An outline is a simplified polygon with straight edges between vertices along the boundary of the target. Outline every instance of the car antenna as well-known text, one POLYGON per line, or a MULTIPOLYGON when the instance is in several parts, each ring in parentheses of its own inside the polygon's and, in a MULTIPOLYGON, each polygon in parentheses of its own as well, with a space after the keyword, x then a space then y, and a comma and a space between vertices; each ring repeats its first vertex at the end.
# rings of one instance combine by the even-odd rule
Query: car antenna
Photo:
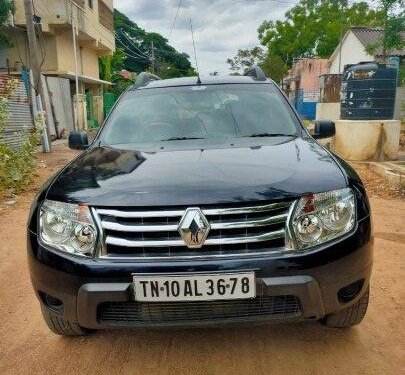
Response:
POLYGON ((194 54, 195 61, 197 73, 197 85, 201 85, 201 81, 200 76, 198 65, 197 57, 195 45, 194 34, 193 30, 192 21, 190 17, 190 27, 192 39, 194 54))

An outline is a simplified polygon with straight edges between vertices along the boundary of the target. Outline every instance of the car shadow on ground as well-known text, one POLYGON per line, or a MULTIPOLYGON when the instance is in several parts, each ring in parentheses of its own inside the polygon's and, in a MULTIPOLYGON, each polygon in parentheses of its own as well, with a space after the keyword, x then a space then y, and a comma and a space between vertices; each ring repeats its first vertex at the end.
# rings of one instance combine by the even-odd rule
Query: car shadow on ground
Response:
MULTIPOLYGON (((113 344, 119 346, 128 347, 140 345, 145 350, 145 354, 151 350, 159 350, 163 347, 170 346, 174 340, 183 347, 194 348, 201 350, 205 347, 215 348, 221 350, 228 346, 244 346, 255 347, 251 341, 264 344, 270 342, 280 348, 286 345, 290 350, 294 347, 299 350, 306 343, 311 343, 311 346, 326 349, 325 345, 332 343, 335 349, 341 345, 347 347, 349 343, 354 347, 361 331, 361 326, 345 329, 340 329, 325 327, 319 322, 309 322, 258 324, 251 326, 235 326, 237 325, 198 328, 144 329, 122 329, 100 330, 80 340, 101 346, 113 344)), ((78 338, 60 338, 65 346, 76 345, 78 338)), ((137 356, 142 355, 138 347, 137 356)))
MULTIPOLYGON (((82 357, 97 354, 94 358, 94 366, 101 371, 114 368, 115 373, 134 373, 136 368, 140 374, 238 374, 307 374, 330 373, 328 369, 350 373, 350 367, 347 358, 352 357, 351 361, 355 361, 364 354, 364 338, 361 328, 337 329, 325 327, 316 322, 302 323, 281 323, 248 327, 240 327, 157 330, 112 330, 100 331, 83 339, 77 338, 60 338, 55 340, 53 347, 56 351, 65 353, 70 356, 79 351, 82 357)), ((84 369, 79 364, 77 369, 84 369)))

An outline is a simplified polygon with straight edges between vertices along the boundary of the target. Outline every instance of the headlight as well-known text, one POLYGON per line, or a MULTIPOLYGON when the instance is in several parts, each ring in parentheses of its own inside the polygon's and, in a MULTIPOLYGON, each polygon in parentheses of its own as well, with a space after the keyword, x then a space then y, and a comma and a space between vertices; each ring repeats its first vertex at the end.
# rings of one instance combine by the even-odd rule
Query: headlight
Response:
POLYGON ((336 190, 328 192, 309 195, 302 198, 298 201, 293 213, 289 224, 298 249, 302 249, 306 248, 329 241, 343 235, 348 232, 353 228, 355 221, 355 204, 353 192, 350 188, 340 190, 336 190))
POLYGON ((45 200, 40 209, 40 237, 44 243, 63 251, 83 256, 92 256, 94 252, 97 235, 96 227, 88 207, 72 204, 48 200, 45 200))

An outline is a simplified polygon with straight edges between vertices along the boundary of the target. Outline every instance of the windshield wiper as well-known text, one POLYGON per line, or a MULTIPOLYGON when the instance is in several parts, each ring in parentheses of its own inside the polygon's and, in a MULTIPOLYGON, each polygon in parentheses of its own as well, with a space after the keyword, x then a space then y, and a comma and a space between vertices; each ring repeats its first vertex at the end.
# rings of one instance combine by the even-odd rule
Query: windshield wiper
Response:
POLYGON ((159 140, 162 141, 169 141, 186 140, 203 139, 205 139, 207 138, 195 137, 171 137, 171 138, 159 140))
POLYGON ((279 133, 254 133, 254 134, 243 136, 244 137, 278 137, 285 136, 292 137, 296 137, 295 135, 279 133))

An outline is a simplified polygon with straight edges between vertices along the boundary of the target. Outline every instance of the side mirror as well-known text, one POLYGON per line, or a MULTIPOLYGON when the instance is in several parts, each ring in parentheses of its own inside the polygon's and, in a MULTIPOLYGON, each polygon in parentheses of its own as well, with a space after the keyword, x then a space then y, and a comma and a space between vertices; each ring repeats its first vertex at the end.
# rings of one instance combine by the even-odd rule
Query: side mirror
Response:
POLYGON ((69 136, 68 145, 69 143, 69 148, 73 149, 82 150, 86 149, 89 146, 87 133, 83 131, 80 131, 76 132, 71 132, 69 136))
POLYGON ((314 139, 320 139, 332 137, 335 135, 335 124, 333 121, 327 120, 317 120, 313 123, 315 124, 314 131, 312 135, 314 139))

